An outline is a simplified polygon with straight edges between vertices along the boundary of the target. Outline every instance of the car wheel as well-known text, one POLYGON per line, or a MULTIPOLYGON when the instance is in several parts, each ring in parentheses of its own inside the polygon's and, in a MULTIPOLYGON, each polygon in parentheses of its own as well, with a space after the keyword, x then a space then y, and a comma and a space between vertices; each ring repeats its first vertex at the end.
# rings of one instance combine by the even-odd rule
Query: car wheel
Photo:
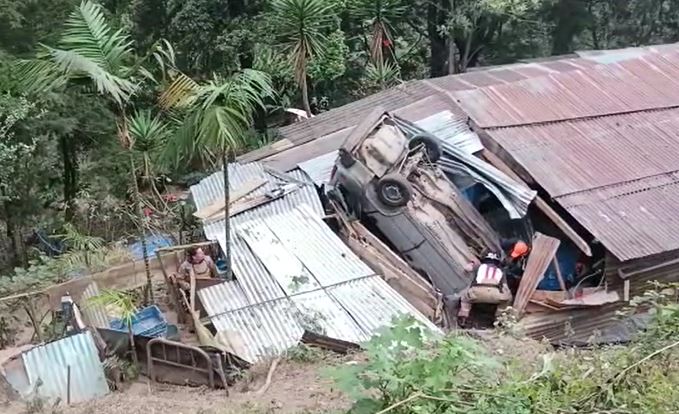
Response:
POLYGON ((409 140, 408 144, 408 148, 412 150, 422 145, 424 145, 426 152, 428 157, 431 162, 437 162, 441 158, 442 152, 441 146, 438 139, 434 136, 430 134, 422 133, 424 134, 418 134, 409 140))
POLYGON ((405 178, 400 175, 394 174, 383 176, 377 183, 377 196, 382 203, 390 207, 401 207, 407 204, 411 197, 411 190, 410 185, 405 178))
POLYGON ((345 168, 349 168, 355 164, 356 163, 356 159, 349 153, 343 150, 339 150, 339 161, 341 165, 345 168))

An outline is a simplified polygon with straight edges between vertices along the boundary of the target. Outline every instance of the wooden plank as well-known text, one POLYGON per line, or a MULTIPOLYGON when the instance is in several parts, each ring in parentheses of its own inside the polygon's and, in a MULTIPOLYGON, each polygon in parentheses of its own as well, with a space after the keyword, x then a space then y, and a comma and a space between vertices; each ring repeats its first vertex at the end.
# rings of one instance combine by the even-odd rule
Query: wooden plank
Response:
MULTIPOLYGON (((592 256, 591 248, 563 218, 541 197, 538 194, 534 200, 535 206, 544 213, 579 249, 589 257, 592 256)), ((528 186, 503 160, 493 153, 487 150, 483 150, 483 157, 491 164, 518 182, 528 186)))
POLYGON ((548 268, 555 255, 560 244, 559 240, 540 233, 536 233, 532 243, 532 249, 527 262, 516 296, 513 306, 519 316, 521 316, 548 268))
MULTIPOLYGON (((239 200, 266 184, 268 181, 264 179, 255 179, 257 180, 252 180, 245 183, 235 191, 230 194, 229 204, 232 205, 239 200)), ((205 220, 225 209, 225 203, 222 196, 222 199, 218 199, 207 206, 195 212, 193 215, 201 220, 205 220)))
POLYGON ((554 265, 557 277, 560 287, 561 290, 567 292, 567 290, 565 282, 558 262, 556 256, 555 256, 552 261, 553 265, 554 265))

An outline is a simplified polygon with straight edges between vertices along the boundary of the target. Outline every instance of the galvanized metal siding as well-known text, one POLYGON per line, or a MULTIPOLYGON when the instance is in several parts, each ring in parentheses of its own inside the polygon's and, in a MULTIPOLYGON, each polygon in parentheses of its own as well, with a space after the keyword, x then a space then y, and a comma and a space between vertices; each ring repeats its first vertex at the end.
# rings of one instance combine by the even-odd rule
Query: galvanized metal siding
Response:
POLYGON ((453 112, 446 110, 432 115, 418 121, 415 124, 436 136, 445 143, 453 146, 469 154, 473 154, 484 149, 477 134, 472 131, 467 123, 467 117, 454 114, 453 112))
POLYGON ((295 210, 288 213, 269 217, 264 221, 286 247, 291 252, 300 260, 318 282, 323 287, 375 274, 372 270, 355 255, 323 221, 306 205, 301 205, 295 210))
POLYGON ((92 299, 100 295, 100 291, 96 282, 92 282, 85 290, 81 296, 79 303, 80 308, 89 326, 99 328, 110 328, 110 319, 104 305, 100 303, 93 303, 92 299))
MULTIPOLYGON (((339 152, 336 150, 331 152, 311 159, 299 164, 299 168, 303 170, 319 188, 322 184, 327 184, 330 180, 332 171, 339 152)), ((339 142, 338 146, 342 144, 339 142)))
POLYGON ((328 289, 328 293, 340 303, 352 316, 361 328, 371 336, 375 334, 379 329, 390 325, 395 317, 412 316, 433 332, 441 332, 437 327, 420 313, 382 279, 378 276, 366 278, 352 281, 337 285, 328 289))
MULTIPOLYGON (((241 246, 239 251, 245 252, 258 263, 258 271, 253 273, 251 268, 240 274, 236 268, 237 280, 203 289, 197 293, 217 331, 237 331, 244 340, 248 359, 254 362, 281 353, 298 343, 305 329, 352 342, 361 342, 368 339, 380 328, 399 315, 410 314, 432 329, 438 329, 402 298, 353 253, 321 219, 314 209, 306 205, 300 205, 296 209, 242 223, 235 226, 237 234, 257 228, 261 230, 246 237, 250 245, 241 246), (310 280, 299 289, 289 289, 288 270, 278 275, 286 268, 303 270, 310 280), (281 296, 270 299, 250 289, 254 286, 263 286, 281 296), (265 250, 268 244, 276 252, 279 268, 267 257, 274 252, 265 250), (281 265, 281 261, 296 262, 294 267, 281 265), (259 240, 250 240, 253 236, 259 240), (268 235, 263 236, 265 229, 268 235)), ((240 236, 234 239, 244 242, 240 236)))
MULTIPOLYGON (((231 234, 232 264, 238 287, 244 294, 249 304, 285 297, 285 293, 245 242, 237 233, 238 226, 246 222, 265 224, 262 218, 291 211, 298 205, 307 204, 316 215, 322 216, 324 211, 316 189, 312 184, 308 184, 278 199, 256 208, 244 212, 231 218, 231 234)), ((252 194, 263 194, 278 187, 282 182, 267 173, 260 163, 232 164, 229 167, 231 190, 235 191, 246 182, 258 179, 265 179, 269 182, 252 194)), ((198 209, 202 208, 223 197, 223 173, 217 172, 190 188, 198 209)), ((203 229, 208 240, 217 240, 224 251, 226 243, 223 219, 206 225, 203 229)), ((288 173, 294 179, 307 182, 308 178, 302 170, 295 170, 288 173)))
POLYGON ((91 333, 85 332, 37 347, 23 354, 22 357, 31 387, 35 387, 40 382, 37 393, 40 397, 47 398, 53 401, 58 398, 66 402, 69 391, 67 377, 68 367, 70 367, 70 397, 72 403, 83 402, 106 395, 109 391, 102 364, 99 359, 98 352, 91 333))

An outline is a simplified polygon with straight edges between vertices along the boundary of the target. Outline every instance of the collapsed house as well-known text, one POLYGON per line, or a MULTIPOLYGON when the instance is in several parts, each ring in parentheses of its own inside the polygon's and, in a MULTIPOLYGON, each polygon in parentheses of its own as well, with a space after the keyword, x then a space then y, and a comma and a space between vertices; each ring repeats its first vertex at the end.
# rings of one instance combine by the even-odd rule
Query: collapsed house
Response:
MULTIPOLYGON (((328 184, 337 154, 337 149, 371 108, 381 106, 404 120, 437 136, 444 143, 445 157, 438 164, 455 181, 455 173, 472 177, 477 170, 460 160, 463 154, 490 164, 513 181, 505 190, 527 184, 535 193, 520 192, 513 199, 531 203, 532 214, 550 223, 552 239, 543 238, 529 278, 520 290, 523 326, 529 335, 554 342, 585 343, 595 331, 600 341, 621 341, 629 337, 632 327, 614 316, 631 298, 644 293, 650 280, 676 281, 676 251, 679 246, 674 232, 675 178, 679 165, 676 128, 678 45, 663 46, 592 52, 546 61, 522 63, 436 79, 412 81, 281 129, 282 140, 241 157, 242 161, 255 161, 282 171, 303 169, 319 187, 328 184), (573 251, 604 267, 602 272, 594 272, 586 287, 564 283, 558 258, 563 250, 573 251), (557 289, 540 290, 545 273, 552 271, 557 289)), ((481 176, 498 188, 501 179, 481 176)), ((527 219, 526 237, 536 233, 527 219)))
MULTIPOLYGON (((239 202, 232 195, 231 241, 233 280, 198 290, 197 295, 217 333, 243 344, 243 359, 254 362, 280 354, 299 343, 305 331, 353 343, 363 343, 398 316, 410 315, 435 332, 439 329, 402 297, 345 245, 322 219, 325 215, 317 190, 302 171, 296 169, 284 175, 264 168, 260 163, 230 164, 229 178, 232 194, 238 193, 239 189, 256 187, 252 182, 263 183, 239 202), (247 209, 241 211, 240 205, 247 205, 247 209)), ((223 176, 220 171, 190 188, 199 213, 216 201, 224 203, 223 176)), ((223 250, 227 247, 223 213, 221 217, 209 217, 203 222, 207 239, 218 240, 223 250)))

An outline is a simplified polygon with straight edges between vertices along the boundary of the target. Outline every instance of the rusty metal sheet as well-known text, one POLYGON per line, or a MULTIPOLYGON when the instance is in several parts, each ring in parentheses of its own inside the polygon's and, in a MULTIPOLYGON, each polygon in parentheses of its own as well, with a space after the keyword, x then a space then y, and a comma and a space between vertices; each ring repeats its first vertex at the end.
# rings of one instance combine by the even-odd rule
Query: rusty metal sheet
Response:
POLYGON ((501 84, 473 90, 456 92, 455 95, 463 109, 483 128, 494 128, 599 116, 670 107, 679 105, 679 50, 671 50, 665 53, 646 54, 637 59, 631 59, 608 65, 601 65, 591 70, 564 72, 507 84, 501 84))

